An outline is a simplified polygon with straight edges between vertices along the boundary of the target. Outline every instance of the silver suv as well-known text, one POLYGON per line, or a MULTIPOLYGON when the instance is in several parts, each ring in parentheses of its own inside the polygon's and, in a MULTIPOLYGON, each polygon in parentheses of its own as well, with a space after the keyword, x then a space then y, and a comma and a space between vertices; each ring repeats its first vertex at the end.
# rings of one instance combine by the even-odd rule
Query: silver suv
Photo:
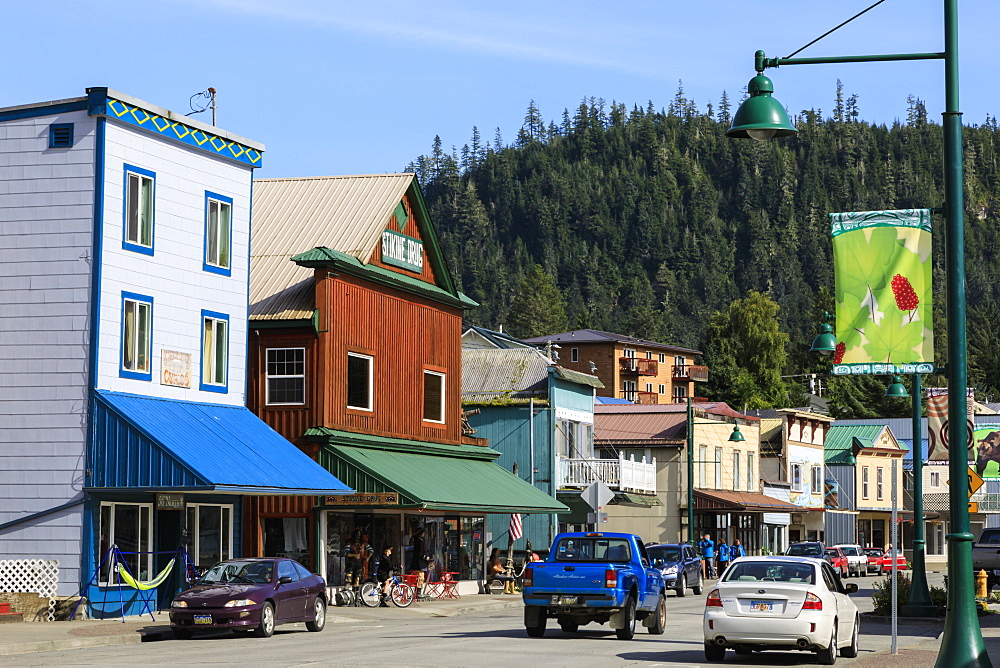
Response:
POLYGON ((849 576, 859 577, 867 574, 868 566, 868 557, 860 545, 854 544, 839 544, 834 547, 839 547, 844 553, 848 560, 848 566, 849 576))

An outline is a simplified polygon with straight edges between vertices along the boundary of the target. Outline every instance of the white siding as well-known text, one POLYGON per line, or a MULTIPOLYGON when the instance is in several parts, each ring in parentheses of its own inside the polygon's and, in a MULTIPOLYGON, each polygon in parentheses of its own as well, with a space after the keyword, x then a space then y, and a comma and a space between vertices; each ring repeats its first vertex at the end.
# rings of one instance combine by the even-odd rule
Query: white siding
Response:
MULTIPOLYGON (((0 524, 81 498, 85 439, 93 205, 95 122, 81 111, 0 123, 0 524), (74 147, 61 149, 48 149, 49 126, 53 123, 74 123, 74 147)), ((0 532, 0 558, 43 558, 60 560, 60 594, 71 594, 78 589, 82 518, 82 505, 0 532)))
POLYGON ((137 394, 244 406, 247 328, 249 218, 251 170, 151 135, 128 126, 108 121, 106 139, 104 229, 101 265, 101 314, 98 388, 137 394), (121 291, 132 292, 153 297, 152 381, 120 378, 121 291), (124 163, 155 172, 154 256, 122 249, 124 163), (227 314, 230 319, 228 393, 199 391, 201 347, 201 313, 203 309, 227 314), (206 190, 233 198, 232 276, 223 276, 203 270, 203 255, 206 190), (190 389, 160 384, 162 349, 192 354, 192 380, 190 389))

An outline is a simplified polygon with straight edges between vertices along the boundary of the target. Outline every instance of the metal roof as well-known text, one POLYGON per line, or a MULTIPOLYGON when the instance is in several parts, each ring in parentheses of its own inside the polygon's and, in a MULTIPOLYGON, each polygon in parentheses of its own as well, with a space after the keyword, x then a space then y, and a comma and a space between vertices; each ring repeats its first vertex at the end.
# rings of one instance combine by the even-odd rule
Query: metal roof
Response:
POLYGON ((341 494, 352 490, 244 407, 165 399, 98 390, 95 414, 95 440, 89 459, 94 467, 88 489, 135 489, 200 492, 212 491, 245 494, 341 494))
MULTIPOLYGON (((595 405, 595 413, 627 413, 631 414, 648 413, 686 413, 687 403, 673 403, 671 404, 605 404, 595 405)), ((695 414, 700 413, 733 417, 742 419, 751 422, 758 422, 760 418, 744 414, 731 408, 724 402, 699 402, 692 404, 695 414)))
POLYGON ((413 173, 395 174, 259 179, 254 181, 250 276, 250 316, 252 320, 308 319, 313 313, 313 269, 296 265, 290 258, 316 247, 326 247, 353 257, 364 264, 368 262, 395 207, 415 180, 413 173))
POLYGON ((686 433, 687 412, 673 413, 609 413, 603 410, 598 412, 595 406, 594 441, 671 441, 662 445, 683 443, 686 433))
MULTIPOLYGON (((897 439, 911 441, 913 436, 912 429, 912 418, 883 418, 861 419, 837 419, 832 426, 884 425, 890 428, 897 439)), ((974 415, 974 424, 986 424, 995 423, 999 420, 996 415, 986 414, 974 415)), ((921 417, 921 432, 925 437, 928 432, 927 417, 921 417)))
POLYGON ((470 402, 500 400, 506 398, 523 398, 545 396, 547 389, 548 369, 552 362, 537 350, 532 348, 509 348, 505 349, 462 349, 462 384, 463 402, 470 402))
POLYGON ((642 339, 625 335, 590 329, 580 329, 567 332, 559 333, 524 339, 527 343, 540 344, 545 344, 550 341, 554 343, 599 343, 618 342, 649 347, 659 348, 672 351, 685 352, 700 355, 701 351, 642 339))

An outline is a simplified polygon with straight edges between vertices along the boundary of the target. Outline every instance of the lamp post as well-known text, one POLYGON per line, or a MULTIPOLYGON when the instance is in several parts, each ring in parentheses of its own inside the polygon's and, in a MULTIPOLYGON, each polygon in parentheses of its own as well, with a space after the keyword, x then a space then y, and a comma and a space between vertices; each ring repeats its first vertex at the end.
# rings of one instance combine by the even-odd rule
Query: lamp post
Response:
MULTIPOLYGON (((694 416, 691 396, 687 396, 687 448, 688 452, 687 465, 688 492, 687 497, 687 512, 689 541, 692 546, 698 543, 694 520, 694 463, 694 416)), ((741 433, 738 423, 734 423, 733 430, 728 439, 731 442, 744 442, 746 437, 741 433)), ((717 465, 721 465, 721 462, 713 462, 717 465)), ((698 463, 705 463, 703 460, 698 463)))
MULTIPOLYGON (((762 50, 755 53, 755 76, 748 87, 749 97, 735 114, 728 136, 759 140, 795 134, 781 105, 773 98, 773 84, 762 71, 783 65, 828 64, 944 59, 945 107, 942 125, 943 130, 947 317, 948 439, 957 455, 950 458, 949 473, 952 480, 966 480, 967 461, 959 444, 967 443, 966 425, 967 355, 964 250, 964 207, 961 114, 959 104, 957 0, 944 0, 944 52, 807 58, 767 58, 762 50)), ((993 666, 986 652, 978 620, 973 585, 971 533, 965 485, 951 485, 949 490, 951 533, 947 536, 949 585, 947 613, 942 641, 936 665, 940 668, 993 666)))

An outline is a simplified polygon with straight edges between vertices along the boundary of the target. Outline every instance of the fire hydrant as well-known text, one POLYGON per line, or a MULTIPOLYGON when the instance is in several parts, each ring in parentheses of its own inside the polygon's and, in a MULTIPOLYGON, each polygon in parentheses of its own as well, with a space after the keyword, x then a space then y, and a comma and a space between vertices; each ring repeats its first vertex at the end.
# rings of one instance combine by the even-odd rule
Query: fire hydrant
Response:
POLYGON ((985 570, 980 570, 975 577, 975 597, 985 599, 989 594, 987 586, 988 580, 988 576, 985 570))

